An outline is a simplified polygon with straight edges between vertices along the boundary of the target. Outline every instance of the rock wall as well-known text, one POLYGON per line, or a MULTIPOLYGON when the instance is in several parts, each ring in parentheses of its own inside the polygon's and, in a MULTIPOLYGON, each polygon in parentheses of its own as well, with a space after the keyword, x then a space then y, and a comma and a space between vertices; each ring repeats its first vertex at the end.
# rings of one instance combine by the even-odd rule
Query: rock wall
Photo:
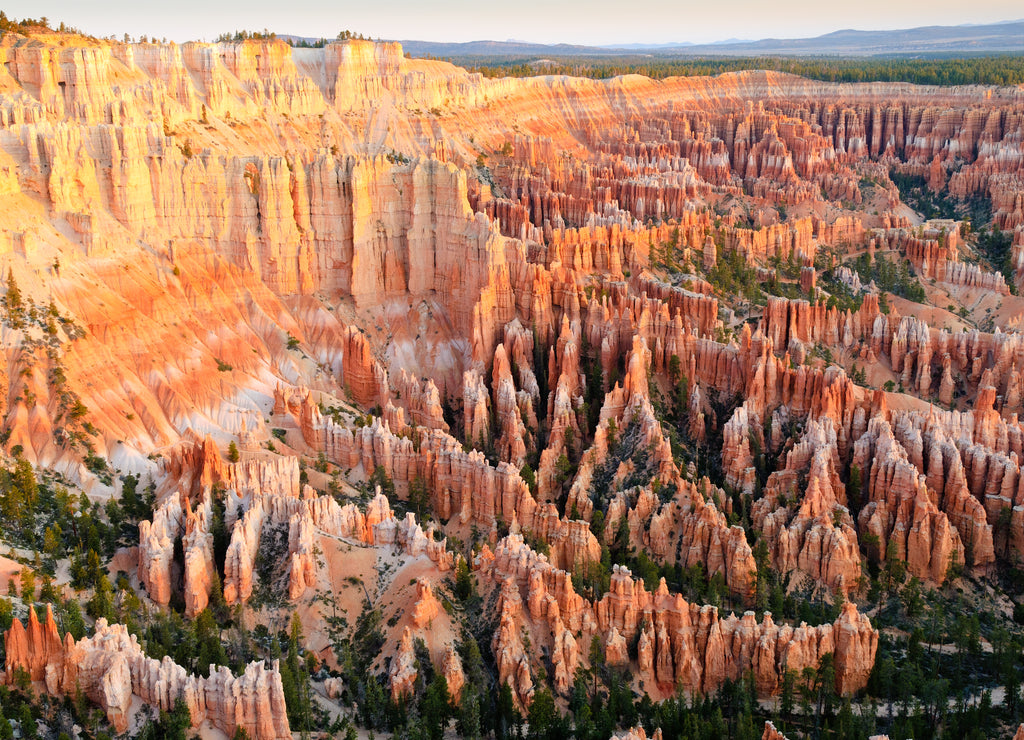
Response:
POLYGON ((49 606, 46 621, 42 626, 31 609, 27 628, 17 619, 5 634, 6 679, 10 684, 18 670, 27 670, 33 681, 42 682, 50 696, 72 695, 79 690, 106 712, 108 720, 119 733, 128 729, 133 694, 149 706, 168 712, 178 699, 183 699, 190 710, 193 728, 207 721, 226 734, 232 735, 240 728, 258 740, 282 740, 291 736, 277 661, 269 670, 262 662, 250 663, 241 676, 234 676, 228 668, 213 668, 208 679, 191 675, 167 658, 161 661, 146 657, 136 638, 122 625, 108 625, 105 619, 97 620, 93 636, 75 642, 69 633, 61 640, 49 606))
POLYGON ((727 678, 737 680, 749 670, 754 672, 759 694, 767 697, 779 691, 783 671, 814 667, 826 652, 836 657, 836 689, 841 695, 864 688, 873 665, 879 634, 852 603, 846 603, 836 623, 819 627, 776 625, 768 613, 759 624, 752 612, 720 618, 715 607, 688 604, 680 595, 670 595, 663 581, 652 594, 624 568, 615 565, 609 592, 594 603, 575 593, 569 574, 552 566, 545 557, 530 550, 516 534, 500 541, 492 557, 479 560, 480 575, 500 591, 499 606, 501 619, 492 643, 501 681, 511 684, 517 701, 528 706, 533 692, 531 658, 524 648, 520 634, 524 631, 551 648, 555 670, 553 685, 562 694, 571 687, 575 669, 584 658, 578 646, 589 644, 591 636, 598 636, 606 648, 608 660, 617 665, 623 663, 622 641, 639 640, 634 674, 643 681, 649 692, 656 689, 670 695, 680 686, 687 692, 711 693, 727 678))

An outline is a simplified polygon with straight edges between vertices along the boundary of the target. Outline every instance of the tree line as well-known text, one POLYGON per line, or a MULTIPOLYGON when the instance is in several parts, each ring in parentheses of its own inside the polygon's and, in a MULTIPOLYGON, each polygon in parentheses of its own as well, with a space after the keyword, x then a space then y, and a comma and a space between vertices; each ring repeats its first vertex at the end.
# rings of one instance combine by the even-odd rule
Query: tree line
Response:
POLYGON ((1001 85, 1016 85, 1024 83, 1024 55, 993 55, 941 58, 872 57, 864 58, 806 57, 711 57, 659 58, 611 55, 587 57, 505 57, 457 56, 440 58, 488 77, 525 77, 548 74, 604 79, 627 74, 639 74, 658 80, 673 77, 704 76, 749 70, 771 70, 829 82, 905 82, 917 84, 947 86, 970 84, 1001 85))

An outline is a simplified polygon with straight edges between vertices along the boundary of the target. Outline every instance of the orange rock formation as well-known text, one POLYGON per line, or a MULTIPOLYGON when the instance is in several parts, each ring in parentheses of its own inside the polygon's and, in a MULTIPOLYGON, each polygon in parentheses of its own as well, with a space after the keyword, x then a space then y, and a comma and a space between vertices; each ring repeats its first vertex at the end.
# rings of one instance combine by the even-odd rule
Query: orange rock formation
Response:
POLYGON ((168 712, 180 697, 189 707, 194 728, 206 721, 227 734, 233 734, 239 727, 258 740, 282 740, 290 735, 280 674, 276 663, 268 670, 262 662, 250 663, 241 676, 236 677, 226 668, 213 668, 209 678, 193 676, 167 658, 161 661, 146 657, 134 636, 122 625, 108 625, 105 619, 97 620, 94 636, 76 642, 68 633, 62 641, 49 607, 46 622, 42 626, 31 609, 27 628, 17 619, 4 635, 6 655, 6 680, 11 683, 17 670, 26 670, 33 681, 42 682, 50 695, 70 695, 79 690, 105 711, 108 720, 119 733, 127 730, 133 694, 149 705, 168 712))

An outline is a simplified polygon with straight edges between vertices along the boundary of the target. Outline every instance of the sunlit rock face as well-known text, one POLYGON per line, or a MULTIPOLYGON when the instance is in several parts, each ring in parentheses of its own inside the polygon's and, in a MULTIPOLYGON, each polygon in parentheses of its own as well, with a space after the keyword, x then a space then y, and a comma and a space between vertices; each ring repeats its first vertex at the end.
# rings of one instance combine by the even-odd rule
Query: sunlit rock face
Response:
MULTIPOLYGON (((155 608, 178 603, 193 618, 219 597, 243 610, 258 591, 263 538, 281 535, 276 590, 298 610, 340 585, 324 547, 346 547, 345 568, 394 563, 405 583, 379 583, 395 604, 376 671, 395 700, 415 694, 424 671, 420 639, 456 700, 466 682, 447 578, 464 564, 493 610, 492 656, 522 710, 543 683, 565 699, 596 644, 609 665, 628 667, 639 692, 709 694, 752 671, 761 697, 779 692, 784 671, 815 667, 831 652, 839 694, 862 690, 874 663, 879 634, 855 604, 867 564, 893 556, 915 577, 936 586, 965 568, 979 577, 1024 554, 1021 303, 1012 293, 1024 284, 1024 100, 1019 89, 823 83, 766 71, 671 79, 485 78, 446 63, 405 58, 399 45, 352 41, 299 50, 273 40, 232 44, 131 44, 6 35, 0 48, 0 265, 21 290, 23 309, 8 304, 0 336, 0 398, 5 448, 100 497, 120 487, 112 469, 153 480, 157 501, 152 517, 141 523, 130 575, 155 608), (991 200, 994 224, 1013 235, 1005 271, 979 259, 961 222, 924 222, 903 201, 893 173, 920 177, 930 191, 991 200), (757 603, 764 568, 845 602, 836 620, 817 626, 783 623, 757 603), (742 608, 730 615, 611 562, 612 549, 695 574, 742 608), (899 299, 844 262, 860 255, 911 265, 926 302, 899 299), (742 297, 742 280, 777 291, 760 304, 742 297)), ((104 625, 78 643, 33 616, 7 633, 7 680, 22 667, 52 695, 67 695, 77 681, 118 730, 126 728, 133 695, 167 709, 177 697, 229 736, 239 727, 259 740, 288 736, 278 669, 262 664, 204 679, 147 658, 122 625, 104 625)))
POLYGON ((80 691, 105 711, 108 720, 118 733, 127 731, 133 696, 163 711, 170 711, 177 700, 183 700, 190 711, 193 727, 199 727, 205 720, 224 733, 233 733, 240 727, 252 737, 264 740, 280 740, 291 736, 286 713, 284 695, 277 663, 269 670, 260 662, 249 663, 242 675, 236 677, 227 668, 213 669, 209 678, 191 675, 168 658, 158 661, 145 655, 136 638, 122 625, 108 625, 105 619, 97 619, 94 635, 76 642, 69 632, 62 640, 50 609, 42 626, 32 610, 26 627, 17 619, 5 635, 7 681, 12 681, 18 669, 27 671, 33 681, 43 681, 47 693, 56 696, 74 696, 80 691))

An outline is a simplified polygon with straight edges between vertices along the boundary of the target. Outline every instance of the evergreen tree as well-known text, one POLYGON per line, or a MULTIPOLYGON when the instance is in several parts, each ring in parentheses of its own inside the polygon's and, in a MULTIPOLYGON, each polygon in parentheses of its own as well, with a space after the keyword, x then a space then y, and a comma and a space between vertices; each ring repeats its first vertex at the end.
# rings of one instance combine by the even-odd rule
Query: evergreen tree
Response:
POLYGON ((436 672, 427 688, 420 706, 423 722, 430 740, 442 740, 444 732, 451 714, 449 693, 446 680, 442 672, 436 672))
POLYGON ((0 740, 13 740, 13 729, 8 718, 6 718, 4 711, 3 703, 0 701, 0 740))
POLYGON ((529 728, 527 736, 528 740, 555 740, 558 724, 558 712, 552 695, 546 687, 542 687, 535 692, 529 708, 527 721, 529 728))
POLYGON ((228 659, 220 638, 220 630, 211 610, 207 607, 197 616, 194 627, 198 649, 195 664, 196 671, 204 676, 209 676, 211 666, 218 666, 227 665, 228 659))
POLYGON ((495 727, 495 734, 496 740, 509 740, 518 734, 521 722, 521 718, 515 704, 511 689, 507 681, 501 684, 498 697, 495 727))
POLYGON ((459 736, 468 740, 477 740, 481 735, 480 704, 477 687, 467 683, 463 688, 457 716, 457 729, 459 736))

